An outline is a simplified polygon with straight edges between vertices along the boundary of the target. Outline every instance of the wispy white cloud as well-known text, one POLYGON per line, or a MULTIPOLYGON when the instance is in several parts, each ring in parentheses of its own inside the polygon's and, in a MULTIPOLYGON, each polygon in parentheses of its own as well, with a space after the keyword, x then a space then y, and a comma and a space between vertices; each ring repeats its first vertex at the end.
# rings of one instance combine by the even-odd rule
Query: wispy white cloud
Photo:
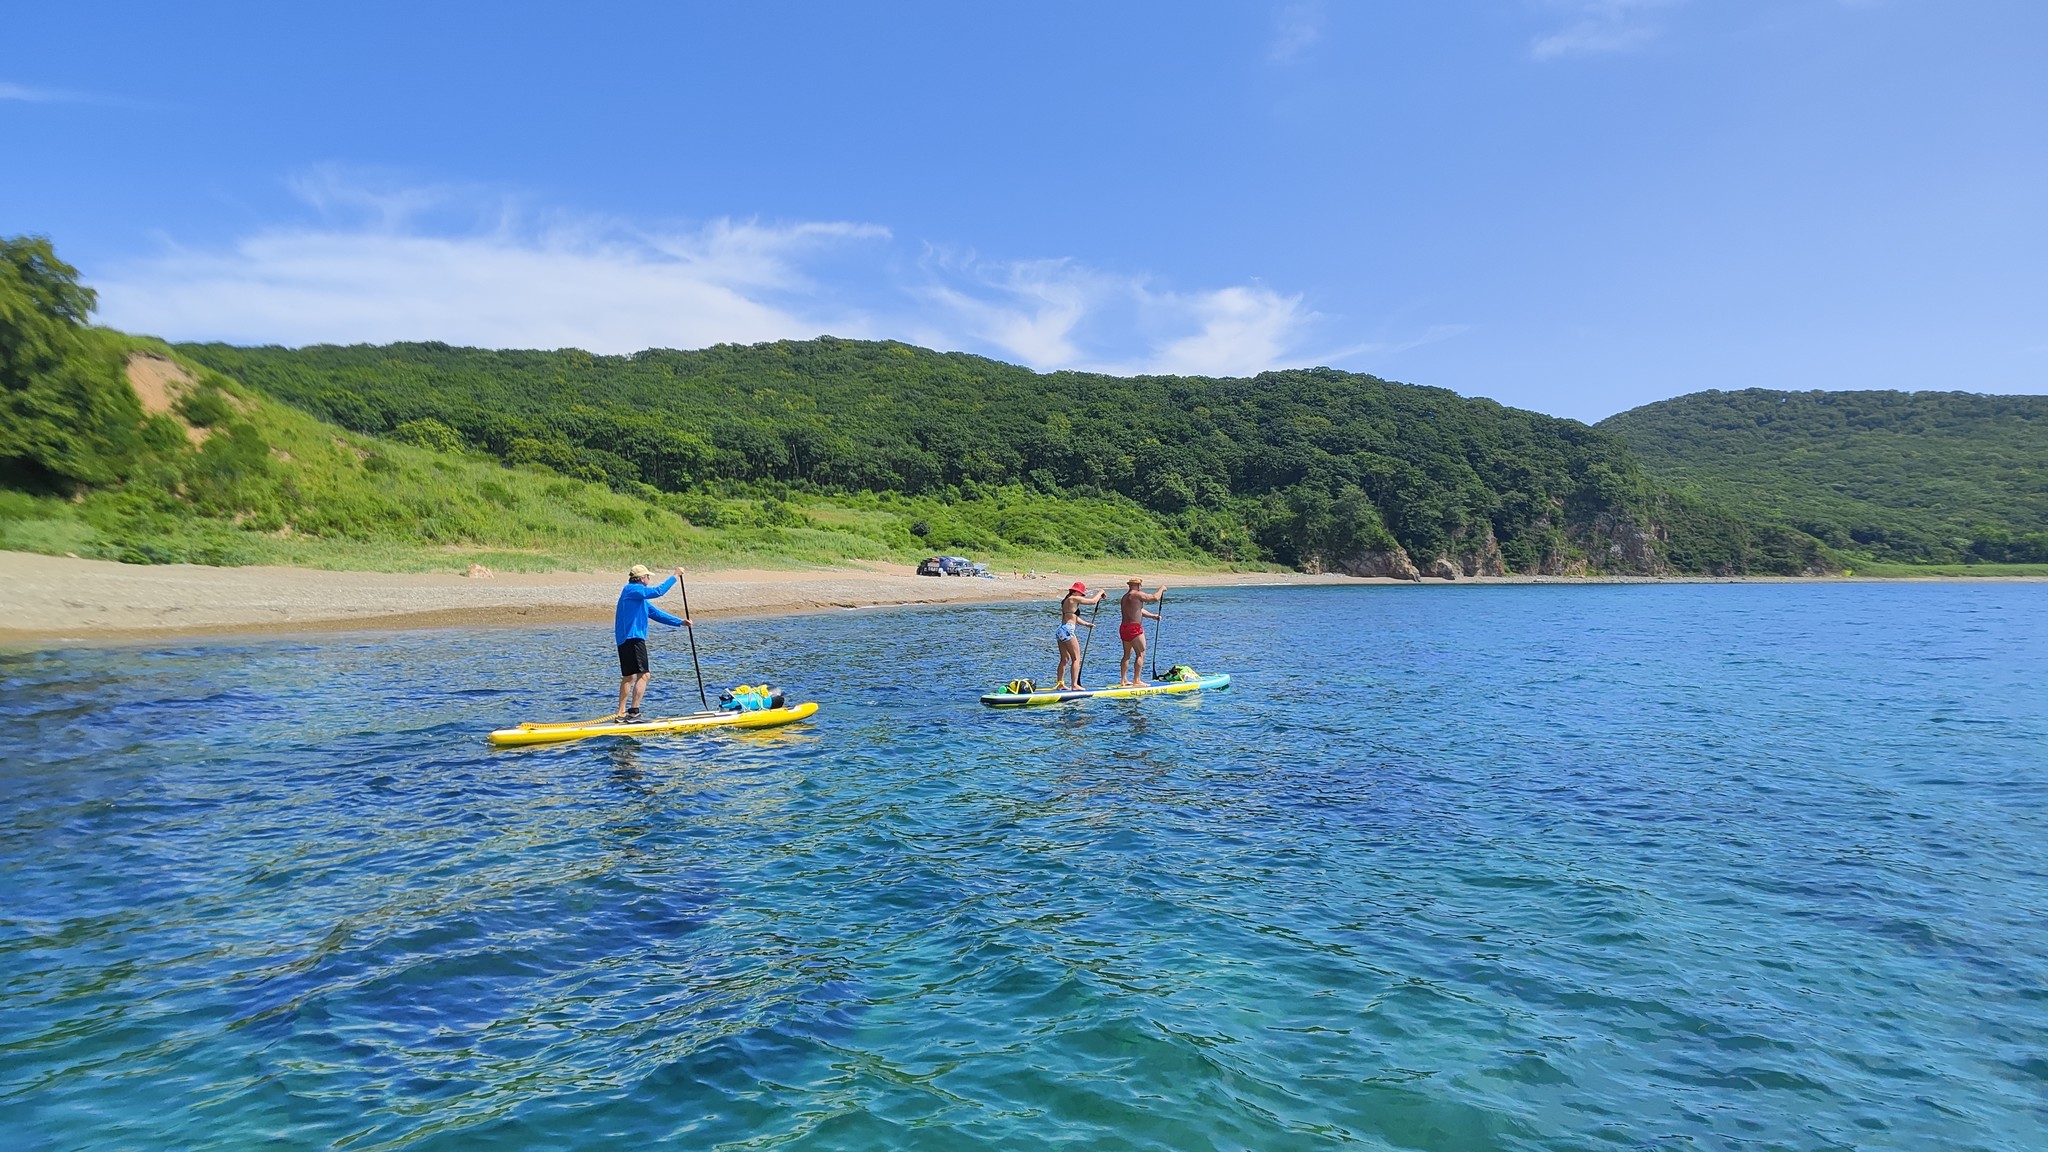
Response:
POLYGON ((496 347, 579 347, 604 353, 808 337, 828 332, 857 337, 870 331, 865 316, 819 297, 800 265, 823 248, 889 238, 886 228, 848 222, 767 223, 724 219, 691 229, 644 230, 597 218, 531 217, 515 205, 441 188, 367 188, 323 171, 296 183, 300 195, 324 217, 317 223, 259 231, 221 250, 173 249, 114 271, 100 280, 101 319, 117 327, 181 338, 292 344, 432 340, 496 347), (437 225, 428 218, 453 212, 473 218, 464 226, 437 225))
POLYGON ((1163 306, 1199 328, 1195 331, 1159 346, 1144 367, 1149 371, 1172 374, 1207 375, 1245 375, 1302 361, 1297 357, 1297 342, 1317 316, 1303 309, 1301 295, 1284 296, 1259 286, 1239 286, 1188 295, 1176 294, 1148 301, 1155 308, 1163 306))
POLYGON ((1430 324, 1418 332, 1413 332, 1397 337, 1359 343, 1323 351, 1310 358, 1307 362, 1321 365, 1338 366, 1367 357, 1383 360, 1410 350, 1452 339, 1472 330, 1472 324, 1430 324))
POLYGON ((925 335, 942 337, 947 328, 1036 368, 1089 370, 1123 374, 1152 373, 1239 375, 1309 362, 1300 351, 1301 342, 1319 317, 1305 307, 1301 295, 1284 295, 1255 284, 1196 291, 1158 289, 1149 277, 1109 273, 1068 260, 985 262, 933 252, 923 264, 930 279, 919 294, 939 311, 941 323, 925 335))
POLYGON ((1268 48, 1267 59, 1278 64, 1292 63, 1317 42, 1321 37, 1324 9, 1320 0, 1295 0, 1282 6, 1279 12, 1274 36, 1268 48))
POLYGON ((1077 327, 1097 309, 1113 288, 1111 282, 1063 260, 1022 261, 996 265, 984 265, 928 252, 925 266, 932 279, 918 294, 950 315, 952 323, 926 327, 925 338, 946 341, 949 328, 976 344, 991 345, 1027 364, 1045 369, 1076 368, 1088 358, 1075 339, 1077 327))
POLYGON ((419 225, 439 210, 452 209, 479 221, 508 220, 519 211, 516 199, 478 187, 442 184, 417 184, 375 171, 322 164, 290 178, 288 189, 323 219, 375 230, 394 230, 419 225))
POLYGON ((294 183, 313 220, 259 231, 213 249, 178 246, 97 275, 104 323, 170 338, 295 345, 423 340, 504 348, 577 347, 604 353, 831 335, 903 339, 944 349, 982 352, 1047 370, 1234 375, 1370 355, 1382 357, 1457 332, 1457 328, 1315 353, 1309 341, 1332 324, 1295 295, 1254 283, 1195 289, 1163 286, 1149 275, 1105 271, 1071 259, 1000 261, 932 248, 906 259, 888 228, 867 222, 722 220, 685 227, 649 228, 613 219, 536 211, 512 198, 474 189, 406 185, 317 170, 294 183))
POLYGON ((106 102, 105 98, 82 92, 37 87, 0 81, 0 100, 7 100, 34 103, 95 103, 106 102))
POLYGON ((1661 31, 1655 15, 1683 0, 1547 0, 1545 7, 1561 13, 1566 21, 1562 27, 1535 40, 1531 46, 1531 56, 1539 61, 1564 57, 1632 52, 1654 39, 1661 31))
MULTIPOLYGON (((577 347, 616 354, 655 346, 684 347, 814 336, 830 330, 857 336, 865 326, 858 317, 816 318, 751 297, 702 264, 663 258, 642 246, 621 241, 574 247, 550 240, 499 235, 446 237, 302 230, 259 233, 222 253, 174 252, 125 271, 102 284, 103 320, 118 327, 179 337, 290 344, 435 340, 492 347, 577 347)), ((713 245, 699 241, 708 259, 713 245)))

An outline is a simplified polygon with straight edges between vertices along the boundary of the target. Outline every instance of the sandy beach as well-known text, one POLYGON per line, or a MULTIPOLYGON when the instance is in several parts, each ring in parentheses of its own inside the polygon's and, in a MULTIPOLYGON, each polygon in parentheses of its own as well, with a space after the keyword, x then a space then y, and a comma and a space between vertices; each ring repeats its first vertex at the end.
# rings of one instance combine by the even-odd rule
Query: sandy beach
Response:
MULTIPOLYGON (((268 567, 148 566, 0 551, 0 645, 15 647, 252 632, 291 632, 370 628, 454 626, 485 627, 610 620, 624 573, 501 574, 477 579, 455 574, 389 574, 268 567)), ((780 613, 879 606, 1051 599, 1076 578, 1097 586, 1120 586, 1133 573, 1111 569, 999 579, 917 577, 908 565, 796 570, 735 569, 692 571, 687 579, 690 611, 698 616, 780 613)), ((1203 573, 1165 576, 1170 585, 1361 583, 1348 577, 1274 573, 1203 573)), ((662 606, 680 614, 681 596, 671 593, 662 606)))
MULTIPOLYGON (((457 574, 379 573, 272 567, 148 566, 0 551, 0 646, 16 648, 242 633, 282 633, 406 627, 498 627, 610 620, 623 573, 511 573, 473 578, 457 574)), ((998 579, 918 577, 908 565, 871 564, 857 567, 798 569, 706 569, 688 575, 690 610, 696 616, 771 614, 869 607, 1053 599, 1075 579, 1116 592, 1131 574, 1173 586, 1408 585, 1407 581, 1268 571, 1180 573, 1098 567, 998 579)), ((1423 581, 1428 586, 1695 582, 1748 583, 1861 582, 1867 577, 1553 577, 1507 576, 1423 581)), ((1916 581, 2039 580, 2035 578, 1916 577, 1916 581)), ((681 596, 671 592, 663 607, 681 613, 681 596)))

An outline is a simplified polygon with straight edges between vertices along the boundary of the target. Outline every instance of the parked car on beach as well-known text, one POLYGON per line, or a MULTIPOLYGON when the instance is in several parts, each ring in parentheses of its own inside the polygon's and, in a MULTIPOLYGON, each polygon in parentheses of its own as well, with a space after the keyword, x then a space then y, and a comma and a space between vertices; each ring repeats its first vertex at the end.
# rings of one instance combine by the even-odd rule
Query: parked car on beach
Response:
POLYGON ((948 576, 972 575, 973 562, 966 558, 957 556, 942 556, 937 558, 941 573, 948 576))
POLYGON ((920 576, 940 576, 944 575, 939 557, 931 557, 922 561, 916 568, 916 574, 920 576))

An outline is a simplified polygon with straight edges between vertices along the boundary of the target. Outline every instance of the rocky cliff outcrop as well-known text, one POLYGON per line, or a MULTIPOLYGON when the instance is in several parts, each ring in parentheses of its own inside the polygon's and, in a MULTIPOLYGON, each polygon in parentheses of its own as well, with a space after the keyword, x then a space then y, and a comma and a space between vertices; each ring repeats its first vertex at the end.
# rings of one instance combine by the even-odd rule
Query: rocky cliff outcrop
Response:
POLYGON ((1497 540, 1489 525, 1485 530, 1484 535, 1475 542, 1461 540, 1455 550, 1457 563, 1466 577, 1506 575, 1506 566, 1497 540))
POLYGON ((1664 575, 1672 572, 1660 547, 1662 533, 1630 520, 1601 514, 1593 523, 1594 540, 1605 546, 1598 551, 1588 548, 1589 553, 1602 570, 1647 575, 1664 575))
MULTIPOLYGON (((1569 522, 1560 507, 1553 516, 1542 517, 1533 526, 1544 538, 1530 574, 1553 576, 1626 575, 1656 576, 1673 574, 1674 569, 1665 556, 1665 534, 1661 524, 1640 522, 1630 515, 1602 514, 1589 521, 1569 522), (1552 526, 1564 520, 1562 529, 1552 526)), ((1362 551, 1325 565, 1313 559, 1304 563, 1304 571, 1330 571, 1358 577, 1421 581, 1425 576, 1443 580, 1508 574, 1503 552, 1489 525, 1454 536, 1447 552, 1430 557, 1419 565, 1404 548, 1362 551)))
POLYGON ((1552 529, 1549 517, 1537 521, 1537 529, 1546 530, 1547 541, 1542 547, 1532 573, 1547 576, 1627 575, 1654 576, 1670 575, 1675 571, 1664 555, 1665 532, 1655 521, 1646 525, 1629 516, 1604 513, 1587 522, 1565 523, 1561 532, 1552 529))
POLYGON ((1413 581, 1421 581, 1422 575, 1404 549, 1397 547, 1390 551, 1368 551, 1355 554, 1336 565, 1335 570, 1354 577, 1375 578, 1392 578, 1413 581))

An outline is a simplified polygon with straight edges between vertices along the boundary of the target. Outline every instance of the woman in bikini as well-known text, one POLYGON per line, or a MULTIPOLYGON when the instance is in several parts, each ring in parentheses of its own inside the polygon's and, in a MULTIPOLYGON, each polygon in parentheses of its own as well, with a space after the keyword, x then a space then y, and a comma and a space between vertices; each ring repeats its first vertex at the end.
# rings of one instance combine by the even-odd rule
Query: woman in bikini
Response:
POLYGON ((1094 628, 1094 624, 1080 618, 1079 607, 1098 604, 1106 597, 1106 592, 1097 592, 1092 599, 1086 597, 1086 584, 1077 580, 1061 600, 1062 621, 1056 632, 1056 644, 1059 656, 1055 690, 1084 690, 1081 684, 1082 643, 1079 632, 1080 627, 1094 628), (1071 667, 1071 684, 1068 676, 1071 667))

